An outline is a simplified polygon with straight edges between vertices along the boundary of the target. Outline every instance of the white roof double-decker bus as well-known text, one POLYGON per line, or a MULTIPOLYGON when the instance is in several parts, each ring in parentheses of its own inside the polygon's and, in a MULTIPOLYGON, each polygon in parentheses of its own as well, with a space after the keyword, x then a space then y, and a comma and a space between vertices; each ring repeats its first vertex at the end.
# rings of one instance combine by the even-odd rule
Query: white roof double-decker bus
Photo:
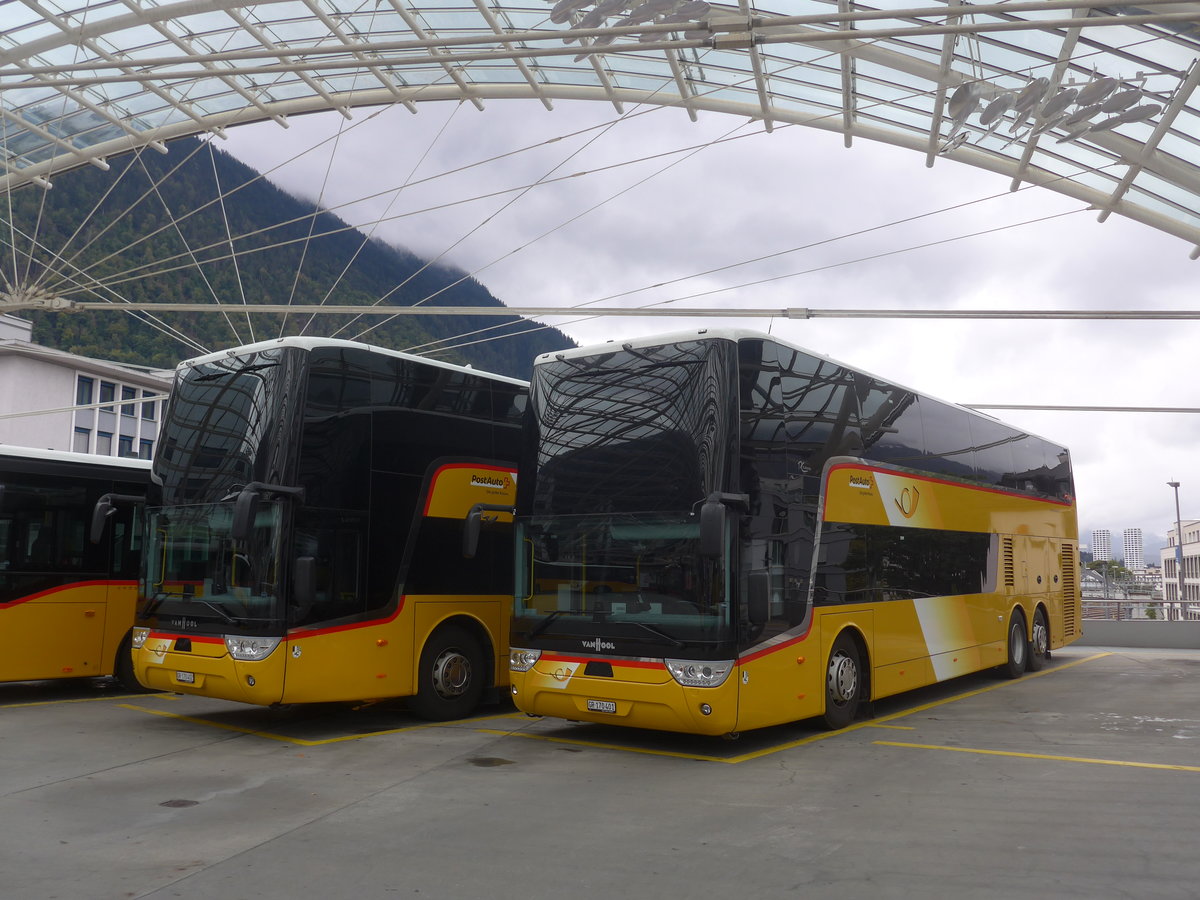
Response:
POLYGON ((517 583, 509 654, 513 700, 521 710, 537 715, 717 735, 821 716, 832 728, 848 725, 869 701, 993 666, 1015 676, 1042 665, 1051 651, 1079 637, 1077 523, 1069 453, 1061 445, 759 333, 706 330, 594 346, 537 357, 532 378, 528 431, 518 501, 517 583))

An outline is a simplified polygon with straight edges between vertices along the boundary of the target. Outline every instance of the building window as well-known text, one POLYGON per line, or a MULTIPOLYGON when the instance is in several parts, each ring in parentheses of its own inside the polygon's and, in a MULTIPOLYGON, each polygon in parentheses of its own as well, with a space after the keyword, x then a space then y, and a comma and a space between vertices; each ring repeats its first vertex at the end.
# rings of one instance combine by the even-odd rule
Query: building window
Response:
MULTIPOLYGON (((141 418, 145 420, 154 420, 156 417, 156 408, 157 404, 155 399, 149 399, 148 402, 143 402, 141 406, 141 418)), ((153 398, 157 397, 157 395, 147 391, 143 391, 142 394, 143 399, 153 398)))
POLYGON ((152 459, 153 451, 153 441, 144 439, 140 441, 139 455, 141 459, 148 460, 152 459))
POLYGON ((82 406, 91 404, 93 396, 94 382, 92 378, 82 376, 78 376, 77 381, 76 404, 82 406))
POLYGON ((75 427, 74 431, 72 448, 75 452, 86 453, 90 451, 90 443, 91 429, 75 427))
POLYGON ((120 457, 127 458, 134 457, 133 442, 134 437, 123 435, 119 437, 118 454, 120 457))
POLYGON ((121 390, 121 398, 123 402, 121 406, 121 415, 132 417, 136 415, 136 404, 123 401, 131 401, 136 399, 137 393, 134 387, 123 386, 121 390))
POLYGON ((112 456, 112 432, 97 431, 96 451, 96 455, 108 456, 112 456))
MULTIPOLYGON (((109 403, 115 400, 116 392, 116 385, 110 382, 100 381, 99 401, 101 404, 105 403, 109 403)), ((111 405, 106 407, 101 407, 103 411, 112 412, 113 408, 111 405)))

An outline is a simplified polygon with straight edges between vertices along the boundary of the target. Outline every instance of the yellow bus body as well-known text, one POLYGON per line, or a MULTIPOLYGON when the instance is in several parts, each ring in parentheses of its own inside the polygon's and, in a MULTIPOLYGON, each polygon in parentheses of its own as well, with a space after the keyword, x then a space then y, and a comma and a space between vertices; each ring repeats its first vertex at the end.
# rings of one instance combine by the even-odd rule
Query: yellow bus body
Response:
POLYGON ((132 624, 137 594, 136 581, 84 581, 64 585, 0 605, 0 682, 113 675, 118 649, 132 624))
POLYGON ((826 469, 823 521, 981 532, 996 534, 995 590, 963 596, 892 599, 870 603, 814 607, 807 626, 743 651, 726 681, 718 688, 684 688, 673 680, 661 661, 635 661, 603 656, 569 656, 545 652, 528 672, 510 672, 514 704, 530 714, 716 736, 816 717, 825 711, 827 661, 838 635, 849 632, 860 645, 869 682, 869 699, 879 699, 1006 663, 1008 624, 1017 609, 1022 612, 1029 640, 1036 610, 1042 609, 1049 627, 1049 649, 1057 649, 1080 637, 1076 511, 1072 502, 1039 498, 856 462, 841 462, 826 469), (612 664, 613 677, 589 677, 582 673, 593 660, 612 664), (587 700, 616 702, 616 712, 590 711, 587 700))
POLYGON ((507 646, 511 598, 492 595, 448 599, 443 596, 404 596, 394 616, 370 622, 314 629, 295 628, 265 660, 239 661, 230 656, 222 637, 189 635, 152 630, 140 649, 134 651, 135 673, 145 687, 260 705, 367 700, 411 696, 416 692, 421 649, 436 630, 451 623, 471 631, 489 653, 490 683, 499 687, 508 685, 506 660, 491 648, 507 646))

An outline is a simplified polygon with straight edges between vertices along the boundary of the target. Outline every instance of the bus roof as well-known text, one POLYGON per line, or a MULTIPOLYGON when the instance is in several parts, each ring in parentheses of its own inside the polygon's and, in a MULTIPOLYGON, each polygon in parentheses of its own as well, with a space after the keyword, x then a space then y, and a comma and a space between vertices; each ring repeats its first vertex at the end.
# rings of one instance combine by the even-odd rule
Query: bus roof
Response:
POLYGON ((150 470, 151 460, 107 456, 69 451, 33 448, 0 443, 0 457, 31 459, 96 466, 110 466, 135 470, 150 470))
MULTIPOLYGON (((985 412, 958 404, 902 384, 804 347, 768 334, 748 329, 734 328, 707 328, 691 331, 670 332, 633 338, 623 341, 611 340, 604 343, 540 354, 534 360, 535 367, 561 359, 578 358, 612 352, 616 349, 639 349, 673 342, 720 339, 736 342, 747 339, 771 342, 865 375, 891 386, 937 402, 963 410, 971 415, 990 419, 1008 427, 1016 427, 985 412)), ((1023 433, 1055 443, 1022 428, 1023 433)))
POLYGON ((420 363, 426 365, 475 375, 520 386, 527 386, 527 381, 470 367, 441 361, 365 343, 334 338, 290 336, 235 347, 181 361, 176 368, 181 369, 222 360, 234 356, 240 356, 281 347, 292 347, 308 351, 330 347, 361 350, 420 363))

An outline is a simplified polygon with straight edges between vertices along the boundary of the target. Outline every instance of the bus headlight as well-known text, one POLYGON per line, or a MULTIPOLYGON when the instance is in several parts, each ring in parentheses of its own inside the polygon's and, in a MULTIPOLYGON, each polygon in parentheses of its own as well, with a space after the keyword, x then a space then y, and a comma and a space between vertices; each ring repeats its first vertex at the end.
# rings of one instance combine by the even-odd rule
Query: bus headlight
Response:
POLYGON ((151 629, 144 627, 133 627, 131 633, 131 643, 133 649, 138 649, 142 647, 149 635, 151 629))
POLYGON ((680 660, 666 659, 664 662, 669 672, 676 681, 683 686, 694 687, 718 687, 726 680, 734 665, 734 660, 707 661, 703 660, 680 660))
POLYGON ((509 663, 509 667, 510 671, 519 672, 527 672, 534 666, 540 657, 542 651, 538 650, 516 648, 510 648, 509 663))
POLYGON ((264 659, 271 654, 280 642, 281 638, 277 637, 258 637, 225 635, 225 643, 230 656, 236 660, 243 661, 255 661, 264 659))

